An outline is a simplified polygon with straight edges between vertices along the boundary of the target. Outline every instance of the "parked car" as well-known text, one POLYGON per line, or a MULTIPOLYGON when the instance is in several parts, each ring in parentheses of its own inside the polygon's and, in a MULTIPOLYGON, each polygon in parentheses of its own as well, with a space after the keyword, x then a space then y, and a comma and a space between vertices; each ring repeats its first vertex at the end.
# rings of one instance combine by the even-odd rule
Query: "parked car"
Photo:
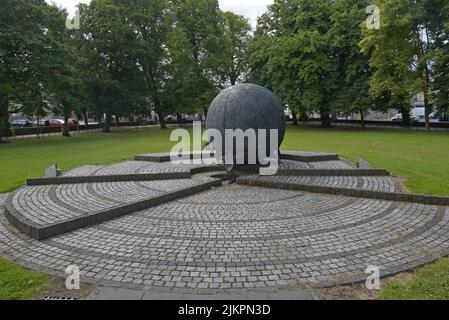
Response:
MULTIPOLYGON (((397 114, 396 116, 391 119, 391 121, 396 123, 403 122, 403 118, 402 114, 397 114)), ((415 123, 420 121, 420 118, 415 116, 411 115, 410 121, 412 122, 410 123, 415 123)))
POLYGON ((40 119, 39 121, 37 120, 33 120, 32 125, 34 126, 32 127, 45 126, 46 124, 46 120, 40 119))
POLYGON ((64 125, 64 121, 60 119, 52 119, 45 121, 45 126, 52 127, 62 127, 64 125))
POLYGON ((445 112, 441 112, 437 111, 430 114, 430 121, 433 122, 447 122, 449 121, 448 116, 449 115, 445 112))
POLYGON ((26 128, 31 127, 33 126, 32 122, 26 119, 17 119, 12 121, 11 126, 15 128, 26 128))
MULTIPOLYGON (((60 127, 64 126, 64 120, 60 119, 52 119, 45 121, 45 126, 54 127, 60 127)), ((78 122, 77 120, 73 119, 69 119, 68 124, 70 126, 77 126, 78 122)))
POLYGON ((412 107, 411 112, 411 118, 415 119, 418 121, 419 121, 425 118, 425 107, 423 106, 414 106, 416 107, 412 107))
MULTIPOLYGON (((416 105, 418 106, 413 106, 410 111, 410 120, 412 124, 420 122, 424 120, 425 114, 425 107, 420 105, 416 105)), ((402 114, 398 114, 390 120, 393 122, 403 122, 403 118, 402 114)))

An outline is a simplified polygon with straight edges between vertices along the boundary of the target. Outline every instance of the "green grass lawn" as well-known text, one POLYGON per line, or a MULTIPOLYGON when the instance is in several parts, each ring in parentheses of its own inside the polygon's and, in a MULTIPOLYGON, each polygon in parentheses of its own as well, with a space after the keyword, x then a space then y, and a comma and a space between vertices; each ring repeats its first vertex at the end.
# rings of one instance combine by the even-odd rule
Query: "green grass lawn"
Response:
MULTIPOLYGON (((355 161, 361 156, 366 157, 373 166, 390 170, 393 175, 407 178, 407 187, 413 192, 431 195, 449 195, 449 134, 391 130, 370 130, 301 128, 289 127, 282 149, 292 149, 308 151, 338 152, 344 159, 355 161)), ((63 171, 86 164, 107 164, 132 159, 133 154, 169 151, 172 144, 169 140, 170 130, 143 129, 141 130, 124 130, 106 134, 99 132, 79 134, 70 138, 56 137, 46 137, 41 140, 18 140, 8 144, 0 145, 0 192, 8 192, 24 184, 27 178, 42 176, 46 167, 53 163, 57 163, 63 171)))
POLYGON ((409 281, 403 282, 396 281, 388 284, 382 291, 379 297, 382 300, 449 300, 449 259, 441 259, 434 263, 423 267, 417 270, 409 281))
POLYGON ((63 171, 83 165, 107 164, 132 159, 134 154, 156 152, 169 151, 171 145, 169 141, 170 131, 157 129, 128 130, 124 129, 107 134, 100 132, 84 133, 67 138, 58 136, 46 137, 38 141, 37 139, 17 140, 8 144, 0 145, 0 192, 8 192, 24 184, 27 178, 34 178, 43 176, 46 167, 56 162, 63 171))
POLYGON ((449 195, 449 133, 433 133, 429 134, 422 132, 395 130, 361 130, 347 129, 289 128, 286 139, 282 147, 284 150, 293 149, 308 151, 321 151, 338 153, 343 158, 354 162, 361 156, 368 159, 373 167, 388 169, 393 175, 407 178, 406 186, 412 192, 430 195, 449 195))
POLYGON ((26 270, 19 266, 15 265, 0 258, 0 300, 27 300, 35 298, 42 291, 46 284, 48 284, 50 280, 50 276, 47 275, 26 270))

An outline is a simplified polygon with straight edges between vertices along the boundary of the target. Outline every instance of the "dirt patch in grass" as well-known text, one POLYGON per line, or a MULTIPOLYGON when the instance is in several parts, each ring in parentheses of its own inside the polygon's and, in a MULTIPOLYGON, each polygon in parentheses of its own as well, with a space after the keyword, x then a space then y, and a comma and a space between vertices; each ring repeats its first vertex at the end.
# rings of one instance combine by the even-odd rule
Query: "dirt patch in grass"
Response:
POLYGON ((39 300, 46 299, 50 298, 55 299, 61 299, 68 298, 77 300, 81 300, 87 297, 92 290, 94 289, 95 285, 87 283, 80 283, 80 290, 69 290, 66 288, 65 279, 57 277, 53 277, 49 282, 42 290, 39 295, 34 299, 39 300))
POLYGON ((396 185, 399 187, 400 192, 405 193, 411 193, 406 184, 407 180, 407 178, 405 177, 393 177, 395 180, 396 185))
POLYGON ((340 286, 328 288, 318 289, 315 290, 315 293, 318 298, 322 300, 378 300, 383 288, 388 287, 389 284, 395 282, 406 282, 411 279, 413 274, 410 272, 406 272, 387 278, 381 280, 381 290, 367 290, 365 283, 361 283, 350 285, 340 286))

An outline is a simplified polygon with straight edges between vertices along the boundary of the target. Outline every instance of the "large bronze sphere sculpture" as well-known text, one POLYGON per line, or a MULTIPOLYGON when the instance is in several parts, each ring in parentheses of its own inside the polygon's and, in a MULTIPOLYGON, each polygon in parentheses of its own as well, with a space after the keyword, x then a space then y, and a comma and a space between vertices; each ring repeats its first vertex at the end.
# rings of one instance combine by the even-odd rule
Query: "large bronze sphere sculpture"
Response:
MULTIPOLYGON (((207 117, 206 124, 207 129, 214 129, 219 131, 222 136, 222 151, 221 155, 224 156, 225 150, 225 134, 227 129, 234 130, 240 129, 245 132, 249 129, 254 129, 257 133, 261 130, 266 130, 266 141, 260 141, 257 138, 257 147, 265 142, 267 152, 269 152, 270 142, 270 130, 278 130, 278 137, 277 154, 279 154, 279 148, 284 138, 285 132, 285 117, 284 110, 279 100, 272 92, 265 88, 258 85, 250 84, 239 84, 223 90, 213 101, 210 106, 207 117)), ((244 155, 240 154, 238 150, 235 150, 237 158, 243 156, 248 160, 248 143, 245 142, 244 155)), ((228 163, 226 167, 228 171, 234 170, 235 166, 228 163)))

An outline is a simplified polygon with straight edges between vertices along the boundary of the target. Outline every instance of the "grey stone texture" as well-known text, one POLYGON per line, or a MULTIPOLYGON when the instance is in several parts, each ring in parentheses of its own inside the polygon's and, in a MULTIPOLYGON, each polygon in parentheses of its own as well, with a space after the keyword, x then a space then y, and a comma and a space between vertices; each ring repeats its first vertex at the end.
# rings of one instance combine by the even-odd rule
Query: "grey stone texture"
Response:
MULTIPOLYGON (((218 130, 221 134, 223 140, 219 143, 223 150, 216 150, 224 157, 226 148, 225 133, 228 129, 235 130, 240 129, 244 131, 249 129, 260 130, 267 130, 266 140, 259 142, 257 137, 256 147, 262 143, 266 145, 266 151, 270 150, 270 137, 269 130, 274 129, 278 130, 278 146, 280 146, 284 138, 285 132, 285 116, 284 111, 280 102, 276 96, 266 88, 252 84, 238 84, 224 90, 214 99, 209 108, 206 123, 206 128, 218 130)), ((234 154, 236 158, 243 158, 244 155, 237 154, 237 150, 234 147, 234 154)), ((245 156, 248 152, 248 145, 246 142, 244 152, 245 156)))
POLYGON ((217 300, 222 301, 245 300, 251 301, 266 300, 270 301, 273 300, 301 301, 314 300, 316 299, 314 295, 311 291, 302 289, 288 291, 268 292, 261 293, 255 292, 236 292, 209 294, 194 294, 190 293, 184 294, 180 293, 160 292, 156 292, 148 290, 111 287, 99 285, 91 292, 87 298, 87 300, 143 300, 160 301, 173 300, 181 301, 200 300, 207 300, 212 301, 217 300))
POLYGON ((369 161, 365 159, 362 157, 360 157, 359 161, 357 163, 357 168, 360 169, 370 169, 370 165, 369 161))
POLYGON ((337 195, 395 201, 434 205, 449 206, 449 197, 431 196, 398 192, 398 188, 391 178, 381 177, 357 177, 327 176, 320 177, 288 176, 280 176, 261 177, 257 176, 245 176, 237 178, 237 183, 242 185, 263 187, 276 189, 295 190, 316 193, 337 195))
POLYGON ((100 285, 90 298, 175 299, 240 297, 250 299, 307 298, 307 288, 352 283, 366 279, 365 269, 370 265, 380 266, 382 277, 413 268, 449 254, 449 204, 427 203, 430 198, 417 195, 402 195, 393 178, 387 175, 362 174, 374 171, 358 171, 345 162, 320 157, 321 161, 306 161, 282 160, 281 170, 292 170, 290 175, 267 177, 252 176, 239 178, 259 185, 222 184, 210 167, 184 166, 177 168, 168 163, 127 162, 110 166, 87 166, 67 172, 63 177, 139 174, 169 172, 190 172, 193 176, 189 179, 26 186, 8 196, 6 216, 3 212, 0 195, 0 251, 3 256, 29 268, 61 276, 68 265, 78 265, 83 279, 100 285), (18 230, 16 221, 10 218, 12 211, 20 218, 44 230, 71 221, 76 228, 59 230, 62 234, 48 234, 40 241, 18 230), (300 175, 301 170, 326 170, 327 175, 300 175), (333 194, 324 190, 356 190, 355 195, 333 194), (91 224, 83 225, 76 222, 95 217, 91 224), (168 195, 169 199, 154 204, 150 201, 168 195), (190 194, 176 194, 184 190, 192 190, 190 194), (369 197, 370 194, 381 194, 382 198, 369 197), (311 190, 299 190, 296 186, 304 186, 311 190), (342 170, 353 174, 345 176, 342 170), (414 201, 409 197, 420 197, 414 201))
POLYGON ((48 178, 55 178, 61 175, 61 171, 58 168, 57 164, 52 164, 52 165, 48 167, 45 171, 45 177, 48 178))

